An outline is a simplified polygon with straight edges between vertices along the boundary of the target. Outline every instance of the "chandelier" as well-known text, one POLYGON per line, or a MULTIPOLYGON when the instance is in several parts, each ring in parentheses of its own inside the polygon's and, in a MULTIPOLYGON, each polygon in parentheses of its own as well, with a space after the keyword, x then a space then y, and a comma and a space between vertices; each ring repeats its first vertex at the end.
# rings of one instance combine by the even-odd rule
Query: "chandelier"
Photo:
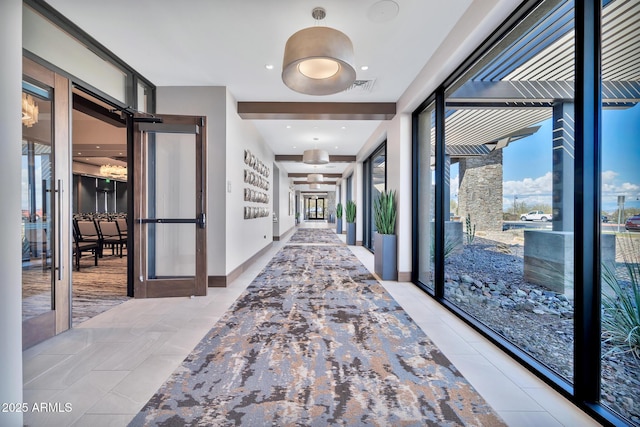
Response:
POLYGON ((38 122, 39 108, 36 104, 34 99, 32 96, 22 92, 22 123, 27 127, 31 127, 38 122))
POLYGON ((100 174, 103 176, 116 179, 126 179, 127 175, 127 166, 111 165, 107 164, 100 167, 100 174))
MULTIPOLYGON (((357 75, 353 66, 354 60, 353 45, 348 36, 338 30, 327 27, 317 26, 303 29, 292 35, 286 42, 283 63, 282 79, 286 86, 297 92, 312 95, 326 95, 333 94, 343 91, 353 84, 357 75)), ((326 11, 319 7, 312 10, 312 17, 318 22, 326 17, 326 11)))

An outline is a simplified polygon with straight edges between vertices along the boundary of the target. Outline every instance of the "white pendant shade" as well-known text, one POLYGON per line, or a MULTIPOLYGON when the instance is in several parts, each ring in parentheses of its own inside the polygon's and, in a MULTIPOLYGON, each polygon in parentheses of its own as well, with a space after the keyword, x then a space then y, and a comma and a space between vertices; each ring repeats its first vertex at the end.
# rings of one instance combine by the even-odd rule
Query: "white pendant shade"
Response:
POLYGON ((308 174, 307 177, 307 181, 310 183, 319 183, 324 182, 324 178, 322 174, 315 173, 313 174, 308 174))
POLYGON ((318 183, 311 183, 310 185, 309 183, 309 188, 315 190, 320 189, 320 184, 318 183))
POLYGON ((282 76, 283 81, 288 87, 297 92, 312 95, 326 95, 333 94, 343 91, 354 83, 356 76, 352 41, 344 33, 329 27, 316 26, 307 28, 294 33, 288 40, 285 47, 282 76))
POLYGON ((327 151, 318 149, 312 149, 308 150, 305 150, 303 154, 303 163, 308 164, 316 165, 329 163, 329 155, 327 151))

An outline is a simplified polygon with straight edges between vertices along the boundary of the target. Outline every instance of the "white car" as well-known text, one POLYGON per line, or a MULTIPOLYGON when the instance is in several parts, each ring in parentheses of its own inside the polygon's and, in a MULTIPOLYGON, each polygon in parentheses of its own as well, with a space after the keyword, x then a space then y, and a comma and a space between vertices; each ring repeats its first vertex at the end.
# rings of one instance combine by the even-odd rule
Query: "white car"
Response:
POLYGON ((544 222, 546 222, 552 220, 552 214, 548 213, 544 213, 544 211, 540 210, 536 210, 530 212, 526 214, 521 215, 520 220, 523 221, 533 221, 538 220, 544 222))

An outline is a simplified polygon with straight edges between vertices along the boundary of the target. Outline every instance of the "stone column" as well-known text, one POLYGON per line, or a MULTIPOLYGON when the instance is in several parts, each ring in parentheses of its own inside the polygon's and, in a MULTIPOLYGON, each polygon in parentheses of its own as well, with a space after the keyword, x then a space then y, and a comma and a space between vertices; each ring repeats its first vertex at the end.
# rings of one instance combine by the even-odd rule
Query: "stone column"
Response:
POLYGON ((502 231, 503 210, 502 205, 502 194, 503 174, 502 163, 503 159, 502 150, 497 150, 485 156, 462 158, 459 165, 460 181, 458 195, 458 205, 461 218, 464 222, 466 215, 470 213, 471 222, 476 225, 476 231, 502 231))
POLYGON ((574 184, 574 161, 575 155, 574 142, 574 103, 560 102, 553 105, 553 175, 552 200, 553 218, 552 227, 554 231, 574 231, 574 211, 573 206, 574 184))

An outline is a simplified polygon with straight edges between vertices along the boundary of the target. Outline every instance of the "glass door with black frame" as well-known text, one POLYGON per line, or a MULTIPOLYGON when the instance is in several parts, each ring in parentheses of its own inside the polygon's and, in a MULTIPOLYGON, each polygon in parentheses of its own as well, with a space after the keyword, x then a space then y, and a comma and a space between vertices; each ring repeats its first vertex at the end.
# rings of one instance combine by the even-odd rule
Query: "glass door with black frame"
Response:
POLYGON ((187 116, 162 116, 162 123, 137 123, 134 127, 134 242, 134 294, 135 298, 206 295, 207 289, 206 244, 206 187, 205 152, 206 148, 204 118, 187 116))

